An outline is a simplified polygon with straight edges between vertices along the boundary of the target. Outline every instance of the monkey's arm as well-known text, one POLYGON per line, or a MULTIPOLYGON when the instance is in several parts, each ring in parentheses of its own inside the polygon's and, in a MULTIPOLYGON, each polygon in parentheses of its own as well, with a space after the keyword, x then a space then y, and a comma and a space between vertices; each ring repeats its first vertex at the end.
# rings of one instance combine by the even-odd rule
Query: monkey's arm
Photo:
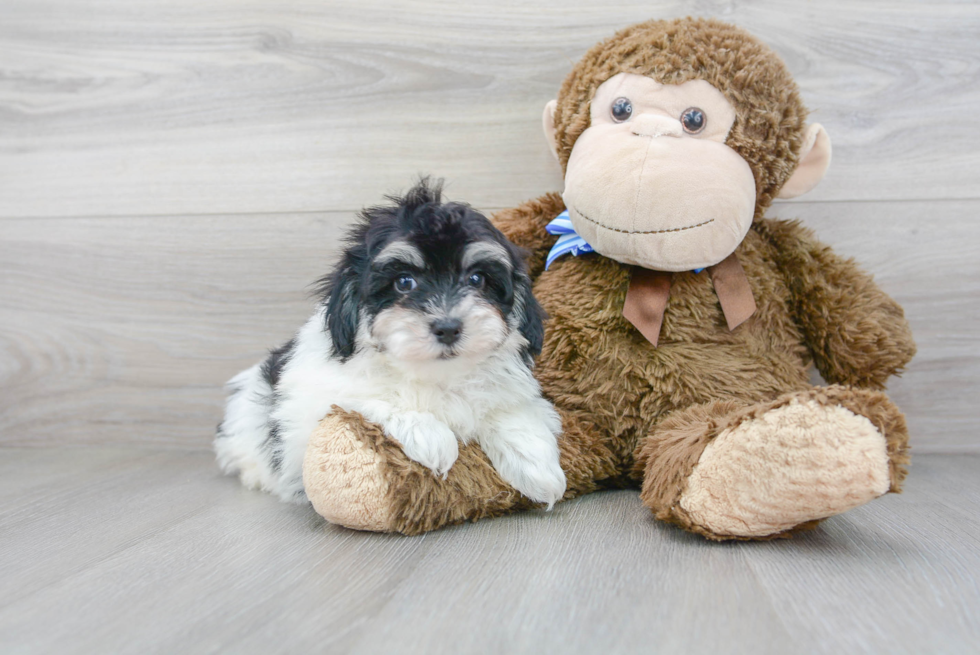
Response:
POLYGON ((917 351, 902 307, 880 289, 870 275, 860 270, 854 261, 838 256, 798 222, 766 219, 755 223, 754 228, 774 245, 774 255, 790 290, 793 315, 803 332, 817 368, 827 382, 882 390, 888 377, 900 373, 917 351))
POLYGON ((566 208, 559 193, 549 193, 539 198, 527 201, 516 207, 498 212, 493 216, 492 222, 511 241, 529 252, 528 263, 529 273, 533 281, 543 271, 547 254, 558 238, 546 232, 546 226, 566 208))

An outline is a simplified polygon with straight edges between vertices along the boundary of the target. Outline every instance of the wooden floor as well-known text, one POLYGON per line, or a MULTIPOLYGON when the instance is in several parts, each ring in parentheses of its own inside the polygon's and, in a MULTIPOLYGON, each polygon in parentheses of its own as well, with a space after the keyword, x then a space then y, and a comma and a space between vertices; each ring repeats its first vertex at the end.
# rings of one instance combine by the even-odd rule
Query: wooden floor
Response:
POLYGON ((583 0, 0 0, 0 653, 397 652, 446 653, 979 653, 980 637, 980 64, 980 3, 913 0, 624 0, 612 4, 583 0), (906 309, 920 353, 888 392, 908 416, 915 459, 907 490, 826 522, 821 530, 789 542, 716 545, 655 523, 632 492, 601 493, 558 506, 552 514, 529 514, 452 528, 415 539, 355 533, 327 526, 308 509, 286 506, 219 476, 208 446, 222 410, 222 382, 292 335, 311 310, 307 286, 331 267, 340 235, 359 209, 408 186, 419 172, 446 176, 449 196, 491 212, 563 186, 540 131, 540 113, 576 60, 595 42, 636 21, 687 15, 715 16, 747 28, 783 55, 817 121, 831 134, 835 156, 826 180, 803 199, 775 204, 769 215, 801 219, 839 252, 857 258, 906 309))
POLYGON ((7 449, 0 464, 0 648, 3 653, 313 653, 747 653, 977 653, 980 636, 980 456, 927 455, 917 458, 906 490, 826 522, 821 529, 788 542, 716 544, 655 522, 632 491, 599 493, 559 505, 550 513, 530 513, 460 526, 414 538, 354 532, 326 524, 309 509, 285 505, 218 475, 208 453, 100 447, 62 450, 7 449))

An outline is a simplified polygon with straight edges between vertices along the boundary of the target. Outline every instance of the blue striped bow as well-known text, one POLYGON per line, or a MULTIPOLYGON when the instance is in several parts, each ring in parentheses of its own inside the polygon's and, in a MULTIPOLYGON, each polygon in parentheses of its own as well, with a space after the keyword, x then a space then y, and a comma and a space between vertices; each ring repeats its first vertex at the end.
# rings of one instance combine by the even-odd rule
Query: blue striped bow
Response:
POLYGON ((554 260, 570 252, 574 257, 584 253, 590 253, 594 251, 593 247, 577 234, 569 218, 567 208, 546 226, 547 233, 560 236, 548 254, 546 261, 546 271, 554 260))

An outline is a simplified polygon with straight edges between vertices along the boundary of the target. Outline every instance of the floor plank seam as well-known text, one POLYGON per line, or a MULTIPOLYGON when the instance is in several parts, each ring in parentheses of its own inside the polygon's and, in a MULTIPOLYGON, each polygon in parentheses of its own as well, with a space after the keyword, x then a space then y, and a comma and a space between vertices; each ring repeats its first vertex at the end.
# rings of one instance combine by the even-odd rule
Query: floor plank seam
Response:
MULTIPOLYGON (((351 215, 361 212, 374 199, 366 199, 364 206, 345 208, 304 209, 249 212, 245 211, 221 212, 201 212, 129 214, 106 213, 102 214, 84 214, 72 215, 68 214, 20 215, 0 215, 0 221, 9 220, 105 220, 112 219, 127 220, 162 219, 262 217, 305 216, 319 216, 333 214, 351 215)), ((796 204, 821 205, 846 204, 917 203, 975 202, 980 201, 980 196, 952 197, 945 196, 928 198, 863 198, 807 199, 796 201, 777 201, 772 204, 773 208, 790 207, 796 204)), ((511 208, 509 206, 480 207, 479 210, 488 213, 493 213, 511 208)), ((456 198, 450 193, 446 193, 450 199, 466 202, 466 198, 456 198)), ((541 192, 543 194, 557 189, 548 189, 541 192)))

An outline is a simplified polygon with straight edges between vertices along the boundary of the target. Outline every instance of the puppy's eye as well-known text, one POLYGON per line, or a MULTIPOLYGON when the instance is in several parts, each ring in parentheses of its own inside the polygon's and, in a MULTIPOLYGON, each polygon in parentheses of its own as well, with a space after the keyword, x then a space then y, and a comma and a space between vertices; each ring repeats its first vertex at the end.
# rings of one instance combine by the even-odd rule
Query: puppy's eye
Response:
POLYGON ((473 273, 468 277, 467 281, 470 286, 477 288, 482 288, 485 283, 485 276, 480 273, 473 273))
POLYGON ((685 131, 692 134, 698 133, 704 129, 707 120, 705 114, 698 108, 692 107, 685 110, 682 114, 680 120, 685 131))
POLYGON ((631 116, 633 108, 630 100, 624 97, 620 97, 614 101, 611 107, 611 114, 614 121, 619 122, 626 122, 631 116))
POLYGON ((394 287, 397 292, 404 294, 409 293, 417 287, 417 282, 411 275, 401 275, 394 281, 394 287))

